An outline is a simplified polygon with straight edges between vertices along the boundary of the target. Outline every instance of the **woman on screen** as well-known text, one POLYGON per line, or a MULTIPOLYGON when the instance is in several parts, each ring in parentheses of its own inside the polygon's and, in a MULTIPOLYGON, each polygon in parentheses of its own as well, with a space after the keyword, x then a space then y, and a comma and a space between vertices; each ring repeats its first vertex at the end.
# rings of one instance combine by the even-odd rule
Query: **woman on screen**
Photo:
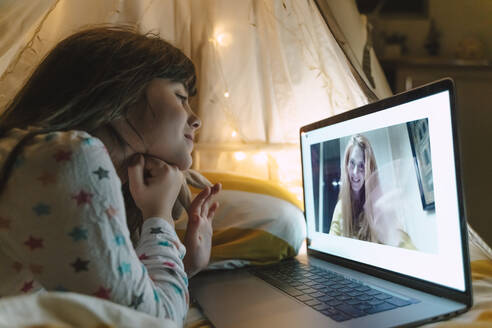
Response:
POLYGON ((339 198, 334 211, 330 229, 331 234, 367 241, 396 246, 415 249, 407 233, 402 228, 391 207, 391 199, 395 195, 381 192, 377 171, 377 165, 372 147, 368 139, 362 135, 358 134, 349 138, 341 164, 341 182, 339 198))

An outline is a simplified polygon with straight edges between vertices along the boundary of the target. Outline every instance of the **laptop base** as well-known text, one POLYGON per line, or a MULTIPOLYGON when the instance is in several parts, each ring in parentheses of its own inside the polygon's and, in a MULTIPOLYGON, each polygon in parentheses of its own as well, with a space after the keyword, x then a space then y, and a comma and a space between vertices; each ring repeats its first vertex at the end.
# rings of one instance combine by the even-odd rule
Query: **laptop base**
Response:
POLYGON ((356 327, 361 326, 374 327, 414 326, 429 322, 446 319, 465 311, 465 305, 395 284, 358 272, 322 261, 312 256, 303 255, 296 258, 303 263, 312 263, 316 266, 342 274, 394 293, 403 295, 420 300, 419 304, 413 304, 403 307, 341 322, 337 322, 306 305, 294 297, 290 296, 259 278, 253 275, 246 269, 240 269, 228 271, 214 271, 204 272, 190 280, 191 295, 199 304, 208 318, 217 328, 226 327, 315 327, 356 327))

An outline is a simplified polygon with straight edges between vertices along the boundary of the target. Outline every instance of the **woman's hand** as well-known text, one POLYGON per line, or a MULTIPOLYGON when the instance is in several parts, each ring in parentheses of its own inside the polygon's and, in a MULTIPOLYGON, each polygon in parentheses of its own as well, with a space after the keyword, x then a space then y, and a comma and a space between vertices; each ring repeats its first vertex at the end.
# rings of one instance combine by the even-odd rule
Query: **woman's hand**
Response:
POLYGON ((400 220, 398 205, 400 204, 401 194, 398 190, 394 190, 385 193, 375 201, 372 206, 373 208, 373 220, 369 222, 372 230, 378 240, 385 245, 398 246, 402 240, 402 226, 400 220))
POLYGON ((191 277, 203 269, 208 265, 210 259, 212 234, 213 234, 212 223, 215 212, 219 206, 218 202, 212 202, 212 197, 219 192, 221 188, 221 184, 216 184, 212 187, 207 187, 200 192, 195 198, 188 209, 188 223, 184 241, 187 251, 183 261, 188 277, 191 277))
POLYGON ((183 175, 176 166, 172 166, 159 159, 151 157, 145 157, 140 154, 134 158, 134 162, 128 167, 129 185, 129 189, 136 204, 142 212, 144 220, 151 217, 160 217, 172 220, 172 209, 177 197, 183 182, 183 175))

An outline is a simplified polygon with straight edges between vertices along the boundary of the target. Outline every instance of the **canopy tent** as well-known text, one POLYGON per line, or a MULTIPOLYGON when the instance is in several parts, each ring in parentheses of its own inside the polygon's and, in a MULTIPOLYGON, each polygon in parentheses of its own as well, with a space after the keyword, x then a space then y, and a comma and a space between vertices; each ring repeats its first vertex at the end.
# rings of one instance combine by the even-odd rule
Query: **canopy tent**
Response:
MULTIPOLYGON (((0 112, 46 53, 61 39, 89 25, 105 23, 135 25, 142 32, 154 31, 181 49, 195 62, 198 72, 198 94, 191 105, 202 119, 203 123, 194 154, 194 168, 204 171, 231 172, 258 177, 283 185, 301 197, 301 183, 298 135, 300 126, 350 109, 378 98, 389 96, 391 92, 373 50, 366 18, 358 13, 354 0, 88 0, 82 1, 60 0, 1 0, 0 5, 0 112)), ((0 300, 6 318, 13 322, 30 320, 34 323, 52 322, 51 317, 56 316, 75 324, 86 325, 90 322, 138 322, 137 326, 151 326, 151 319, 126 307, 75 294, 48 293, 0 300), (89 315, 79 315, 81 306, 89 315), (47 297, 49 304, 39 299, 47 297)), ((469 327, 490 326, 492 273, 491 249, 470 229, 470 245, 475 307, 454 322, 469 327)), ((191 308, 188 321, 190 327, 203 323, 197 309, 191 308)), ((260 185, 262 192, 279 198, 270 186, 260 185)), ((270 200, 265 208, 272 207, 270 200)))
POLYGON ((366 43, 366 19, 357 12, 355 1, 323 0, 291 1, 167 0, 153 1, 97 0, 83 1, 45 0, 36 2, 8 0, 0 3, 0 109, 6 104, 43 56, 61 39, 82 28, 95 24, 127 24, 136 26, 142 32, 155 32, 185 52, 195 63, 198 73, 198 95, 191 104, 203 122, 194 154, 194 168, 204 171, 232 172, 281 182, 300 197, 301 192, 300 157, 298 145, 298 132, 300 126, 367 103, 368 99, 387 96, 390 91, 373 51, 369 49, 372 69, 369 78, 362 72, 364 47, 366 43), (338 22, 336 16, 345 18, 338 22))

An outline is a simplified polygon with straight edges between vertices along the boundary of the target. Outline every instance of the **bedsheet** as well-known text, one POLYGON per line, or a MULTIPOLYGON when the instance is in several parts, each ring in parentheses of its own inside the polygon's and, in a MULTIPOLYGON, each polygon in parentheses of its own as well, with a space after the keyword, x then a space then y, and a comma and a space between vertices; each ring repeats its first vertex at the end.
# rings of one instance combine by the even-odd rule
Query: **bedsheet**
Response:
MULTIPOLYGON (((38 294, 13 297, 0 299, 0 327, 43 327, 47 328, 62 327, 176 327, 172 322, 157 319, 124 306, 118 305, 108 301, 93 297, 72 293, 46 292, 38 294)), ((472 328, 492 327, 492 251, 470 226, 469 233, 469 239, 474 299, 474 305, 469 311, 459 316, 447 321, 426 325, 426 328, 457 327, 472 328)), ((196 305, 191 305, 185 325, 186 328, 201 328, 212 327, 206 318, 196 305)))

